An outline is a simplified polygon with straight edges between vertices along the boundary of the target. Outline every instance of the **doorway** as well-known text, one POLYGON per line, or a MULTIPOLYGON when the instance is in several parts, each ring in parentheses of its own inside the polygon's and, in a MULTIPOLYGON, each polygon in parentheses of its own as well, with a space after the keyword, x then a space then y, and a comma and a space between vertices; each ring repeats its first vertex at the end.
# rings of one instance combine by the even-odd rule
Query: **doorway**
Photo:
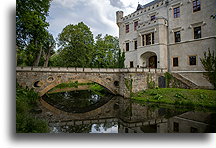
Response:
POLYGON ((149 59, 149 68, 157 68, 157 56, 151 56, 149 59))

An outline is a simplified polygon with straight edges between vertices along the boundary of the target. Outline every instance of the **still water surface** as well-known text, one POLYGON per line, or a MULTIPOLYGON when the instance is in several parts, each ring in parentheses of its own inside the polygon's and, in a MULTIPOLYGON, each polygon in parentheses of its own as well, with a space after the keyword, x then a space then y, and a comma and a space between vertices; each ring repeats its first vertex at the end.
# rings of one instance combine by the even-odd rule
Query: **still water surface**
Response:
POLYGON ((47 94, 43 96, 43 100, 57 109, 67 113, 63 115, 59 115, 53 114, 49 119, 49 124, 52 133, 174 133, 206 133, 204 132, 212 133, 216 132, 215 126, 216 124, 216 115, 215 111, 210 110, 206 109, 196 110, 189 108, 155 104, 134 101, 130 99, 126 99, 120 96, 114 96, 108 93, 100 94, 93 92, 89 90, 83 90, 79 91, 74 91, 57 93, 51 94, 47 94))

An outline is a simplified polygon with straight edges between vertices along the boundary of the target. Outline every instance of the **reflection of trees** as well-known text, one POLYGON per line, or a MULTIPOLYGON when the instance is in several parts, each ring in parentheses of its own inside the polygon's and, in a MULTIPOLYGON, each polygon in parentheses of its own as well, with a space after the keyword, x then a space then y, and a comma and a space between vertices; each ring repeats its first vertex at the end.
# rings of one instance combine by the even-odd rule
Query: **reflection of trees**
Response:
POLYGON ((71 126, 73 125, 69 126, 67 125, 65 126, 61 126, 61 128, 62 132, 67 133, 90 133, 91 129, 91 124, 88 124, 84 125, 77 125, 71 126))
POLYGON ((85 112, 98 108, 108 102, 113 96, 111 95, 100 96, 89 90, 78 90, 80 91, 61 92, 60 93, 46 94, 43 98, 46 102, 59 109, 68 112, 81 113, 85 112))
POLYGON ((104 122, 106 123, 94 124, 94 129, 99 132, 101 132, 101 128, 102 129, 105 131, 107 131, 107 129, 111 128, 119 124, 116 122, 104 122))

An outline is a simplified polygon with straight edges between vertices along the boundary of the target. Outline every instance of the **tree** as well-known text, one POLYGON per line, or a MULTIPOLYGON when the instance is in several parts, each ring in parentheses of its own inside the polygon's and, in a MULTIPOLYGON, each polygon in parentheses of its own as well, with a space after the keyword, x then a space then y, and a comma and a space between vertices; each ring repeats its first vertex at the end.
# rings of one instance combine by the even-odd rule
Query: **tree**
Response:
POLYGON ((214 87, 215 90, 216 84, 216 70, 215 72, 216 66, 216 59, 214 51, 213 50, 212 54, 210 50, 208 50, 208 55, 207 52, 204 52, 204 57, 202 58, 200 58, 202 64, 206 72, 205 74, 204 72, 204 75, 214 87))
POLYGON ((119 46, 119 41, 117 37, 114 37, 110 35, 105 35, 102 39, 102 34, 98 34, 100 35, 96 36, 95 50, 92 61, 92 67, 103 68, 118 68, 116 67, 123 68, 124 66, 124 64, 122 66, 122 61, 124 62, 123 53, 121 53, 119 46))
POLYGON ((38 66, 42 53, 43 49, 42 48, 42 43, 45 39, 47 36, 47 28, 49 24, 50 23, 46 22, 46 18, 48 15, 48 13, 50 5, 51 0, 40 0, 36 1, 28 0, 17 0, 16 19, 16 41, 17 51, 18 55, 22 54, 22 57, 18 57, 19 59, 18 64, 31 66, 33 65, 38 66), (22 61, 23 55, 25 55, 25 57, 22 61))
POLYGON ((53 34, 48 34, 48 36, 44 42, 43 46, 43 50, 44 64, 43 66, 46 67, 48 67, 48 63, 51 56, 52 55, 55 53, 54 49, 56 45, 55 41, 52 35, 53 34))
POLYGON ((92 56, 94 50, 93 45, 94 47, 94 41, 92 32, 91 32, 89 27, 82 22, 75 25, 71 24, 65 27, 62 32, 58 35, 58 43, 59 49, 57 53, 52 60, 53 66, 72 67, 90 67, 92 56))

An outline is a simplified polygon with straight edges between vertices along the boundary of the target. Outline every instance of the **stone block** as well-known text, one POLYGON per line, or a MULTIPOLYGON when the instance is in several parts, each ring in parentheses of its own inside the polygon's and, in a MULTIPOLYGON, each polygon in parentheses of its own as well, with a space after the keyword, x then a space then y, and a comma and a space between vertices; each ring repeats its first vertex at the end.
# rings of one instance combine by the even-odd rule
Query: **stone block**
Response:
POLYGON ((141 68, 137 68, 137 72, 143 72, 143 69, 141 68))
POLYGON ((107 72, 107 69, 105 68, 100 68, 100 72, 101 72, 104 73, 102 72, 107 72))
POLYGON ((72 67, 69 67, 68 70, 68 72, 76 72, 76 68, 72 67))
POLYGON ((150 69, 150 73, 155 73, 156 70, 154 69, 150 69))
POLYGON ((92 72, 100 72, 100 69, 96 68, 92 68, 92 72))
POLYGON ((92 69, 90 68, 84 68, 84 72, 92 72, 92 69))
POLYGON ((76 72, 83 72, 84 69, 82 68, 76 68, 76 72))
POLYGON ((114 72, 114 69, 109 68, 108 67, 107 72, 114 72))

